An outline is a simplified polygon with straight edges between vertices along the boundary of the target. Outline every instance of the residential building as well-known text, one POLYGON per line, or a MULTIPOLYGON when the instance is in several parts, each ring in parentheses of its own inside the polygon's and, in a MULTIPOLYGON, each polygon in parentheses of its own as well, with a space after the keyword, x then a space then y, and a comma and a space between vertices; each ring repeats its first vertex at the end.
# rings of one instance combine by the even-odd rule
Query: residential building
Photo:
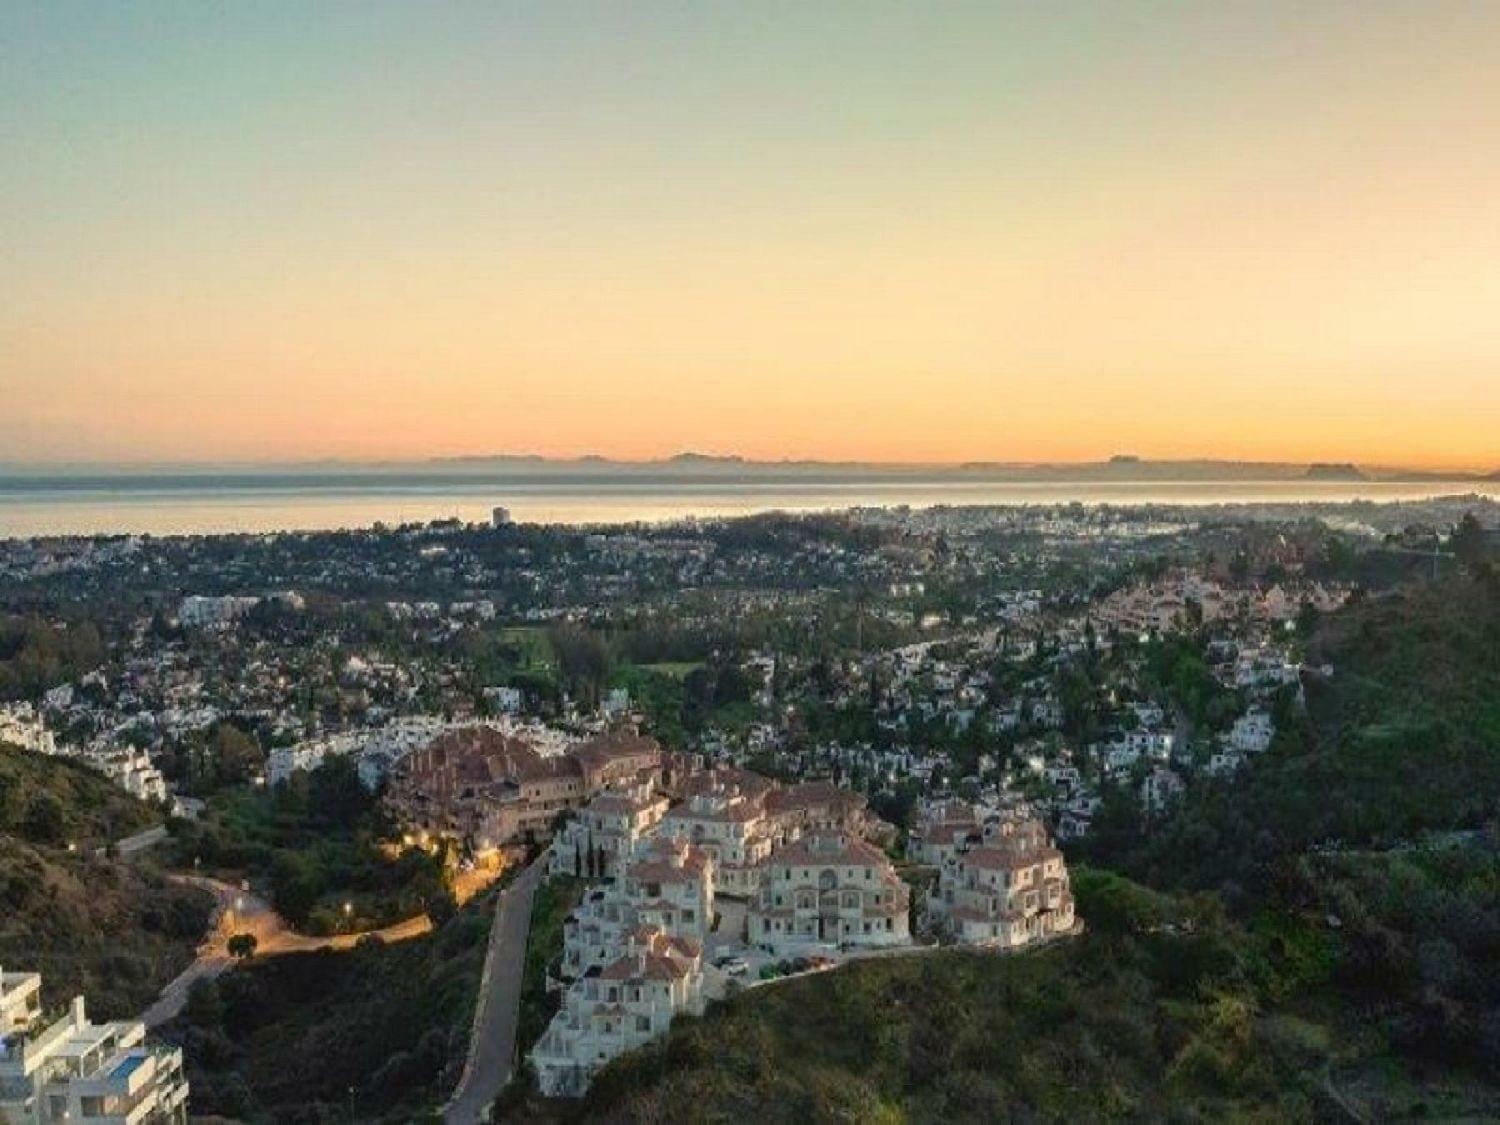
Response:
POLYGON ((541 1092, 548 1097, 581 1096, 597 1072, 611 1059, 666 1032, 678 1012, 700 1013, 703 1009, 701 944, 690 938, 670 936, 655 926, 642 926, 629 933, 622 951, 613 961, 575 981, 566 992, 561 1009, 534 1048, 531 1057, 541 1092))
POLYGON ((845 833, 819 833, 779 847, 761 865, 760 888, 750 907, 748 919, 749 942, 780 957, 815 950, 820 947, 875 948, 909 944, 909 891, 882 850, 870 843, 845 833))
POLYGON ((27 701, 0 706, 0 744, 8 744, 24 750, 54 755, 58 750, 54 735, 47 727, 41 715, 27 701))
POLYGON ((188 1089, 179 1049, 147 1043, 141 1021, 92 1022, 87 1015, 84 997, 77 997, 64 1011, 48 1012, 40 1003, 41 979, 37 973, 0 972, 0 1120, 10 1125, 42 1125, 59 1121, 77 1125, 179 1125, 186 1122, 188 1089))
POLYGON ((662 753, 656 741, 627 731, 609 733, 543 756, 536 740, 518 728, 506 729, 480 725, 445 731, 423 747, 410 752, 392 768, 386 800, 396 817, 410 829, 469 840, 478 852, 524 841, 549 839, 560 812, 581 807, 603 789, 620 784, 652 783, 660 776, 662 753))
POLYGON ((1075 930, 1076 920, 1067 871, 1062 854, 1051 844, 1040 821, 1021 811, 988 818, 977 841, 971 837, 967 846, 943 863, 937 888, 928 900, 928 914, 934 923, 962 943, 1012 948, 1075 930))
POLYGON ((715 866, 709 853, 682 840, 659 838, 639 843, 634 855, 623 865, 621 878, 589 888, 579 905, 564 922, 564 946, 560 974, 566 979, 577 979, 615 959, 625 945, 628 934, 643 925, 652 926, 669 936, 705 940, 712 926, 715 897, 715 866))
POLYGON ((618 874, 620 866, 635 853, 636 845, 665 817, 670 805, 668 798, 647 784, 607 790, 594 797, 563 829, 554 840, 549 855, 549 874, 568 874, 580 877, 611 879, 618 874))

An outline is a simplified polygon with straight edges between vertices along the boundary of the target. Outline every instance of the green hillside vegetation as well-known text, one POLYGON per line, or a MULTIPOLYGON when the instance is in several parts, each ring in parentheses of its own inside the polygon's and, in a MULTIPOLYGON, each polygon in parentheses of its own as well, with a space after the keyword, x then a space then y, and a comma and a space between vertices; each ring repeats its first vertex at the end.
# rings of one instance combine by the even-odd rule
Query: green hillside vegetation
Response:
POLYGON ((1409 909, 1405 898, 1387 893, 1355 906, 1386 873, 1345 856, 1327 870, 1307 871, 1308 908, 1242 925, 1226 917, 1214 896, 1170 897, 1106 872, 1078 871, 1075 884, 1091 929, 1082 937, 1011 957, 954 950, 857 962, 831 973, 740 993, 699 1019, 679 1019, 665 1038, 608 1066, 582 1103, 511 1103, 509 1119, 539 1121, 935 1122, 1009 1120, 1300 1121, 1500 1114, 1494 1067, 1500 1065, 1493 942, 1500 928, 1499 859, 1493 845, 1470 842, 1412 862, 1433 865, 1422 907, 1452 908, 1461 894, 1475 932, 1460 952, 1434 933, 1459 927, 1409 909), (1493 1038, 1461 1047, 1460 1035, 1477 1030, 1493 1038), (1420 1043, 1445 1018, 1451 1035, 1420 1043), (1335 904, 1347 913, 1334 925, 1327 910, 1335 904), (1455 886, 1451 864, 1468 872, 1455 886), (1433 994, 1437 978, 1450 992, 1433 994))
POLYGON ((125 793, 99 772, 77 761, 0 746, 0 836, 13 837, 43 846, 64 847, 70 842, 80 848, 99 847, 162 821, 162 813, 125 793))
POLYGON ((46 690, 91 671, 99 664, 104 654, 104 646, 96 626, 86 621, 56 623, 37 616, 0 615, 0 700, 38 697, 46 690))
POLYGON ((276 910, 298 929, 318 936, 338 932, 346 923, 341 906, 351 902, 356 928, 380 928, 426 911, 443 918, 455 907, 443 859, 414 848, 392 858, 379 845, 397 834, 378 802, 360 783, 353 760, 336 757, 313 771, 298 771, 272 791, 243 789, 216 795, 201 820, 179 824, 173 854, 178 866, 249 874, 257 884, 264 885, 276 910))
POLYGON ((46 1003, 61 1005, 80 992, 87 996, 91 1012, 100 1017, 136 1016, 148 1006, 163 986, 190 963, 206 928, 213 902, 205 893, 172 883, 153 870, 117 860, 44 848, 7 836, 0 836, 0 966, 42 972, 46 1003))
POLYGON ((165 1030, 184 1047, 196 1115, 225 1115, 248 1121, 309 1122, 344 1120, 405 1122, 421 1118, 450 1094, 461 1074, 494 904, 493 893, 475 899, 430 935, 387 945, 371 939, 349 953, 327 951, 258 958, 194 989, 185 1014, 165 1030))
POLYGON ((1195 787, 1173 816, 1154 824, 1143 823, 1135 801, 1110 801, 1084 851, 1090 859, 1160 887, 1223 888, 1236 910, 1254 902, 1285 878, 1290 861, 1313 845, 1386 846, 1430 832, 1479 828, 1500 814, 1500 583, 1490 571, 1479 578, 1457 576, 1358 603, 1324 619, 1309 645, 1309 663, 1332 665, 1332 677, 1308 681, 1306 719, 1287 716, 1269 753, 1235 778, 1195 787))
POLYGON ((0 966, 42 972, 46 1003, 63 1004, 80 992, 87 995, 91 1011, 104 1018, 134 1015, 146 1008, 163 985, 190 963, 213 905, 204 893, 171 883, 155 869, 94 854, 109 841, 159 821, 157 811, 133 799, 96 772, 69 760, 0 748, 0 966))

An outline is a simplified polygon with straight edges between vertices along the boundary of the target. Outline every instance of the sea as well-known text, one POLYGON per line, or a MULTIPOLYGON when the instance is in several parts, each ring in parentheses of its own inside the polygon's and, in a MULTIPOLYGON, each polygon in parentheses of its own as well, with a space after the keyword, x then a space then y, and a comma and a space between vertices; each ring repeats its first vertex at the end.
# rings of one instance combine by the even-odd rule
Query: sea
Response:
POLYGON ((173 535, 362 528, 449 519, 488 523, 495 507, 505 507, 515 522, 577 525, 651 523, 745 515, 770 511, 811 512, 866 507, 961 505, 1154 504, 1191 505, 1414 500, 1461 494, 1480 494, 1500 499, 1500 482, 1458 481, 1013 481, 957 479, 955 474, 814 474, 779 477, 594 471, 585 473, 278 472, 256 471, 99 473, 0 473, 0 538, 95 534, 173 535))

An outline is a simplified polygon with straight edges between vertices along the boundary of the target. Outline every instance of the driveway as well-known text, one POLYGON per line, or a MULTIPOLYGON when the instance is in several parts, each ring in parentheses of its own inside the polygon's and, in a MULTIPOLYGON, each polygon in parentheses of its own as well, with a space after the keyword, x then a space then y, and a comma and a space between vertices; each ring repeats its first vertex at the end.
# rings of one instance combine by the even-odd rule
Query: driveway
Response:
POLYGON ((488 1119, 494 1101, 511 1076, 514 1067, 521 987, 533 900, 545 868, 546 852, 499 895, 477 1001, 468 1059, 454 1095, 442 1111, 447 1125, 468 1125, 488 1119))

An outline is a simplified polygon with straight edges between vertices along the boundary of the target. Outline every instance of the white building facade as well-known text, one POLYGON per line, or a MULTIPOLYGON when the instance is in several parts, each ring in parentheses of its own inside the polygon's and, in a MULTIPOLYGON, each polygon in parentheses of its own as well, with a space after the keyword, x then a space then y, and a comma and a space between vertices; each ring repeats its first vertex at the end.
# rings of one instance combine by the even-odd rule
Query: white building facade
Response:
POLYGON ((87 1016, 84 998, 78 996, 64 1012, 45 1012, 40 1001, 40 974, 0 972, 0 1120, 10 1125, 41 1125, 64 1121, 76 1125, 183 1125, 187 1120, 188 1087, 179 1049, 147 1043, 143 1023, 136 1021, 92 1022, 87 1016))

